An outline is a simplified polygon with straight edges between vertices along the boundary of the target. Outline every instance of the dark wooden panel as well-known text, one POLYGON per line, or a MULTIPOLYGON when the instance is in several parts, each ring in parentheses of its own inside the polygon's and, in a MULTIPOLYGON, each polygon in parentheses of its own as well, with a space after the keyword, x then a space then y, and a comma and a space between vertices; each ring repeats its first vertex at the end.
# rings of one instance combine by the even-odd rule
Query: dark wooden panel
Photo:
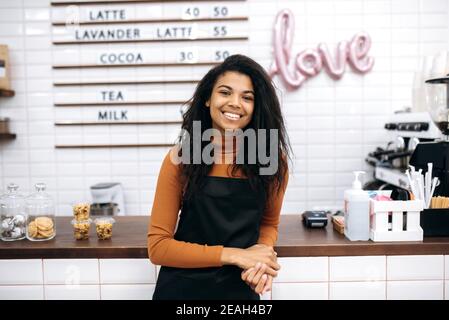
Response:
POLYGON ((15 91, 11 90, 0 89, 0 97, 11 97, 15 95, 15 91))
POLYGON ((33 242, 25 239, 20 241, 0 243, 0 259, 28 258, 59 258, 63 257, 68 258, 113 258, 140 257, 147 258, 146 241, 147 225, 148 217, 115 217, 116 221, 113 227, 113 234, 111 240, 98 240, 95 231, 95 226, 91 225, 88 240, 75 240, 73 234, 73 229, 70 223, 71 217, 57 217, 56 222, 56 237, 52 240, 41 242, 33 242))
POLYGON ((449 254, 449 238, 425 238, 423 242, 384 242, 362 241, 350 241, 343 235, 334 230, 331 222, 325 229, 310 229, 303 226, 299 213, 296 215, 290 216, 281 216, 281 222, 278 243, 276 247, 279 256, 291 257, 304 256, 354 256, 377 255, 394 255, 435 254, 449 254))
POLYGON ((16 134, 10 133, 0 133, 0 140, 12 140, 16 138, 16 134))
MULTIPOLYGON (((147 216, 130 216, 126 217, 115 217, 117 222, 114 226, 112 240, 97 240, 94 228, 90 228, 90 239, 78 241, 74 239, 70 223, 71 217, 57 217, 56 230, 57 234, 55 239, 45 242, 33 242, 26 240, 11 242, 0 242, 0 259, 64 258, 148 258, 147 249, 147 226, 149 221, 147 216)), ((282 215, 279 230, 279 239, 275 249, 280 257, 331 256, 397 255, 432 255, 437 254, 442 255, 449 254, 449 238, 425 238, 423 242, 375 242, 369 241, 359 242, 351 242, 342 235, 334 231, 330 223, 325 229, 307 229, 302 225, 299 215, 282 215)))

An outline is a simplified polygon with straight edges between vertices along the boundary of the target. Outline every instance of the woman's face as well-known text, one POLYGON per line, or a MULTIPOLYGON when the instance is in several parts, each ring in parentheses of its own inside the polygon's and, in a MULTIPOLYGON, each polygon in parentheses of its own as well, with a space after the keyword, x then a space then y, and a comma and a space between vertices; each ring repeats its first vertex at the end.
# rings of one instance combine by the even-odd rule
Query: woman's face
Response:
POLYGON ((254 109, 254 91, 251 79, 246 75, 238 72, 228 71, 219 77, 214 85, 210 99, 206 102, 206 106, 210 108, 210 113, 212 120, 212 127, 223 133, 227 129, 232 130, 245 128, 251 120, 254 109))

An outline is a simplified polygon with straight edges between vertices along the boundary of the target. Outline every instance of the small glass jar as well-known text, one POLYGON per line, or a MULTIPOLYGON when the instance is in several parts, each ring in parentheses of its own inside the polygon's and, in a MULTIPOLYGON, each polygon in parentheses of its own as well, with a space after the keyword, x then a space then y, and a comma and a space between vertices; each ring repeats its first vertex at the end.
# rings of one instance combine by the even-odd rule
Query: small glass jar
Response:
POLYGON ((81 220, 73 219, 71 222, 73 226, 74 230, 74 236, 76 240, 87 240, 89 237, 89 231, 92 220, 90 218, 85 220, 81 220))
POLYGON ((46 186, 44 183, 38 183, 35 185, 36 191, 25 199, 26 204, 27 222, 26 235, 28 240, 35 241, 43 241, 53 239, 56 235, 55 212, 53 199, 45 192, 46 186))
POLYGON ((112 231, 113 225, 116 221, 112 218, 108 217, 100 217, 102 218, 97 218, 95 219, 96 231, 98 239, 103 240, 107 240, 111 238, 112 236, 112 231))
POLYGON ((7 187, 8 192, 0 197, 0 238, 4 241, 12 241, 24 239, 26 236, 26 223, 25 202, 24 197, 17 192, 19 186, 11 182, 7 187))

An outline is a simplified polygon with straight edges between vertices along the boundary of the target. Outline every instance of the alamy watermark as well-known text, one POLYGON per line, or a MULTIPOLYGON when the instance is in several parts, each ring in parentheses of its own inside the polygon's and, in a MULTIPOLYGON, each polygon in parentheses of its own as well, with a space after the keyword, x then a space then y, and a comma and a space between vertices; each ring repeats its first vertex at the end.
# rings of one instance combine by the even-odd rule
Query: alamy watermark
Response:
POLYGON ((178 152, 170 153, 170 159, 175 165, 182 164, 218 164, 223 163, 223 159, 222 154, 237 150, 235 158, 224 157, 224 163, 244 164, 246 154, 246 164, 254 164, 258 163, 262 165, 259 170, 259 175, 272 175, 276 173, 278 169, 278 152, 279 148, 278 133, 278 129, 270 129, 268 133, 269 135, 269 146, 267 146, 267 129, 254 129, 250 128, 245 130, 239 129, 230 130, 226 129, 223 136, 222 132, 213 128, 207 129, 201 134, 201 121, 193 121, 192 138, 188 130, 182 129, 180 134, 181 140, 180 146, 181 156, 178 152), (202 149, 201 147, 203 142, 210 142, 202 149), (245 144, 249 148, 245 151, 245 144), (213 143, 218 140, 222 143, 213 143), (246 137, 247 144, 244 143, 246 137))

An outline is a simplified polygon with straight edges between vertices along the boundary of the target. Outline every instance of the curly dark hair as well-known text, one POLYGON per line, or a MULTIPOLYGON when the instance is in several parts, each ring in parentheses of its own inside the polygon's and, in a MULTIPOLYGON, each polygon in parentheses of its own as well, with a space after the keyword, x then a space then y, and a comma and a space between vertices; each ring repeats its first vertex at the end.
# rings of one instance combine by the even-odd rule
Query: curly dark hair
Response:
MULTIPOLYGON (((251 79, 254 90, 254 109, 251 121, 242 131, 252 127, 257 133, 257 129, 266 129, 266 146, 270 146, 270 140, 269 129, 278 129, 278 170, 272 175, 259 175, 260 169, 269 166, 260 163, 257 159, 256 164, 248 164, 245 160, 244 164, 232 164, 232 177, 239 169, 248 178, 251 186, 255 190, 262 190, 266 201, 269 192, 278 192, 283 185, 291 152, 291 148, 285 127, 279 101, 273 83, 263 67, 249 57, 242 55, 231 55, 220 64, 210 69, 198 84, 192 98, 185 103, 186 110, 183 114, 182 129, 189 135, 180 135, 178 142, 178 156, 182 156, 182 145, 189 142, 190 154, 190 162, 181 164, 181 176, 184 183, 183 199, 188 199, 200 186, 212 168, 212 164, 205 164, 202 159, 200 164, 193 164, 193 121, 201 121, 201 137, 205 130, 212 128, 212 120, 210 114, 210 109, 204 105, 211 97, 214 85, 219 77, 229 71, 237 72, 246 75, 251 79)), ((201 152, 211 141, 201 141, 201 152)))

